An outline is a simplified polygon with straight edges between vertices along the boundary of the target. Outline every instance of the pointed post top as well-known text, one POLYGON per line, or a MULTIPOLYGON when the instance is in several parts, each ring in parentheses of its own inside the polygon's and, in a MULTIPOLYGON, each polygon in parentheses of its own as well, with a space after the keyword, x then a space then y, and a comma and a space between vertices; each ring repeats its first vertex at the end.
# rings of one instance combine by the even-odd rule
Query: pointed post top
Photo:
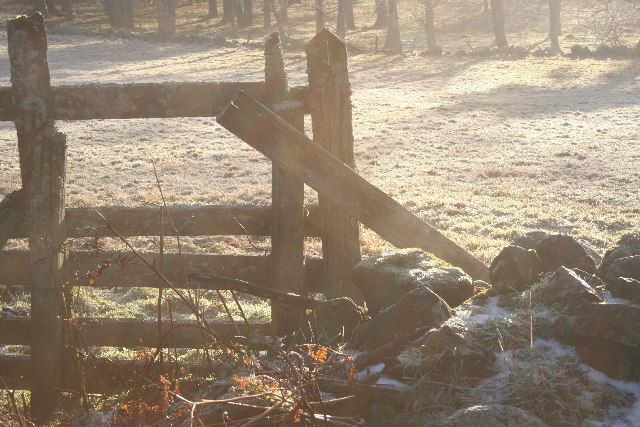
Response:
POLYGON ((337 47, 341 50, 344 50, 346 56, 346 46, 344 42, 335 34, 327 28, 325 27, 312 38, 309 42, 306 47, 306 52, 308 53, 316 48, 329 45, 332 50, 336 49, 337 47))

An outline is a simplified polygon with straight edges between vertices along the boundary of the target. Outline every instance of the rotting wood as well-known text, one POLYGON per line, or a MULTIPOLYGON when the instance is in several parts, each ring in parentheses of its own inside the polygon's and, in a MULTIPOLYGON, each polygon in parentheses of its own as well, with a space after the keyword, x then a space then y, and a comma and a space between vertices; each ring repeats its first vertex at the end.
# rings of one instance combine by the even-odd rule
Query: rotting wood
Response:
MULTIPOLYGON (((104 227, 104 223, 96 213, 98 211, 108 218, 113 226, 122 235, 127 237, 138 236, 177 236, 202 236, 235 235, 270 236, 271 206, 232 205, 188 206, 175 205, 177 206, 167 206, 178 232, 166 221, 163 228, 156 207, 107 207, 67 208, 65 215, 66 233, 68 237, 112 237, 111 233, 104 227)), ((321 235, 318 207, 314 205, 305 209, 304 226, 305 237, 317 237, 321 235)), ((23 238, 28 235, 27 225, 22 224, 11 234, 11 238, 23 238)))
POLYGON ((63 347, 62 320, 64 316, 63 275, 65 234, 64 229, 66 165, 66 137, 56 129, 52 118, 53 102, 47 58, 47 38, 43 16, 37 12, 29 16, 22 16, 9 20, 7 24, 9 54, 14 104, 16 108, 15 124, 17 133, 22 182, 26 192, 26 219, 29 229, 30 269, 32 332, 30 337, 32 369, 34 382, 31 397, 31 412, 37 422, 44 423, 55 410, 57 403, 57 393, 53 390, 62 383, 63 347))
MULTIPOLYGON (((156 348, 159 344, 164 348, 170 348, 174 345, 178 348, 203 348, 203 337, 200 326, 194 322, 175 322, 164 336, 164 342, 158 343, 158 337, 157 324, 155 320, 147 320, 116 318, 73 318, 68 321, 73 327, 78 329, 82 344, 89 346, 109 346, 133 348, 140 347, 156 348)), ((28 345, 34 332, 33 321, 28 317, 5 317, 0 319, 0 343, 4 345, 28 345)), ((230 340, 237 335, 236 326, 229 322, 210 322, 209 325, 218 335, 230 340)), ((246 336, 253 331, 268 332, 271 323, 250 323, 251 330, 241 323, 237 324, 242 335, 246 336)), ((215 343, 215 339, 211 338, 211 343, 215 343)))
MULTIPOLYGON (((68 251, 67 262, 68 282, 74 286, 90 286, 102 288, 125 287, 161 287, 163 283, 158 276, 140 263, 128 263, 134 261, 129 254, 116 251, 106 251, 99 254, 92 251, 68 251), (111 262, 111 267, 102 270, 99 276, 94 277, 94 282, 90 285, 90 275, 97 271, 104 262, 111 262), (129 255, 127 259, 122 258, 129 255)), ((178 289, 192 286, 182 280, 183 267, 192 272, 206 274, 216 274, 256 283, 261 283, 268 274, 268 257, 257 256, 164 253, 164 268, 165 276, 172 281, 178 289)), ((0 275, 3 279, 3 285, 16 286, 24 286, 29 283, 29 253, 24 250, 0 251, 0 275)), ((319 291, 324 272, 321 259, 308 257, 305 264, 304 283, 305 289, 319 291)), ((152 262, 160 256, 156 253, 140 253, 152 262)), ((199 286, 205 290, 209 289, 204 283, 199 286)))
MULTIPOLYGON (((309 43, 306 48, 309 89, 309 106, 312 118, 313 140, 351 168, 355 167, 353 140, 351 94, 347 63, 347 52, 345 43, 327 29, 323 29, 309 43)), ((340 206, 334 203, 325 195, 320 194, 319 198, 321 223, 323 224, 322 249, 326 267, 326 285, 324 290, 328 298, 349 297, 358 303, 362 303, 362 295, 352 281, 352 271, 361 258, 359 224, 357 220, 340 206)))
MULTIPOLYGON (((272 170, 271 257, 269 282, 272 288, 285 294, 289 292, 304 296, 304 183, 278 164, 273 163, 272 170)), ((271 106, 290 101, 289 85, 278 32, 273 32, 265 41, 265 101, 271 106)), ((288 306, 279 298, 274 298, 271 304, 271 316, 274 330, 277 336, 289 336, 301 326, 304 316, 303 310, 288 306)), ((304 132, 304 114, 300 111, 285 111, 278 114, 300 131, 304 132)))
MULTIPOLYGON (((123 119, 140 118, 209 117, 216 115, 233 97, 240 89, 257 97, 264 92, 264 82, 205 82, 183 83, 168 82, 162 83, 117 84, 88 84, 53 87, 55 111, 50 112, 51 118, 57 120, 123 119)), ((11 101, 12 91, 11 87, 0 87, 0 121, 14 121, 17 113, 11 101)), ((306 106, 307 86, 302 86, 291 87, 291 98, 306 106)))
MULTIPOLYGON (((244 281, 221 276, 197 274, 198 273, 188 273, 187 276, 190 279, 206 285, 204 288, 209 289, 228 290, 232 290, 259 297, 269 299, 273 302, 277 302, 290 307, 283 307, 283 309, 287 308, 292 311, 291 306, 295 307, 312 308, 318 305, 319 301, 307 296, 286 292, 279 290, 257 285, 244 281)), ((296 318, 298 325, 299 326, 300 320, 296 318)))
POLYGON ((311 141, 303 134, 245 93, 241 92, 217 117, 218 123, 275 162, 288 169, 307 184, 359 219, 363 224, 397 247, 403 248, 412 247, 421 248, 462 269, 475 279, 488 281, 488 267, 427 223, 409 211, 385 193, 367 181, 339 160, 311 141))

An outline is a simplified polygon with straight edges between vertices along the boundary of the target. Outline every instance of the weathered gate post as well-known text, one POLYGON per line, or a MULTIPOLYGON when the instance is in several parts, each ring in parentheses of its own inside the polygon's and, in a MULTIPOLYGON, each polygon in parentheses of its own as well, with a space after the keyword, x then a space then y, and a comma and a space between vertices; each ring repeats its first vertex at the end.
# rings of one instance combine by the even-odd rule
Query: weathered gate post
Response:
MULTIPOLYGON (((328 30, 324 29, 311 40, 306 49, 309 89, 309 106, 312 118, 313 140, 351 168, 355 167, 353 143, 351 93, 347 64, 347 55, 346 44, 328 30)), ((361 259, 358 221, 343 211, 345 210, 321 195, 319 201, 322 214, 323 230, 322 247, 326 270, 326 292, 328 298, 348 296, 359 302, 363 298, 351 280, 353 268, 361 259)))
MULTIPOLYGON (((304 261, 304 236, 303 231, 304 209, 304 186, 303 182, 274 162, 272 168, 272 212, 271 229, 272 241, 271 264, 271 284, 274 289, 303 295, 304 261)), ((265 39, 265 103, 277 111, 279 105, 290 100, 288 81, 281 49, 279 33, 275 32, 265 39)), ((302 325, 303 309, 272 301, 272 323, 277 336, 289 335, 302 325)), ((281 116, 299 130, 304 132, 304 114, 301 107, 297 110, 290 110, 282 112, 281 116)))
POLYGON ((61 378, 62 354, 62 319, 60 315, 62 294, 65 233, 64 229, 66 137, 56 130, 52 116, 53 102, 47 58, 47 38, 43 16, 39 12, 29 16, 21 16, 8 21, 8 49, 11 67, 11 78, 16 119, 22 182, 26 192, 26 224, 29 231, 31 303, 31 339, 32 391, 31 400, 32 414, 38 422, 44 422, 55 409, 57 397, 54 388, 59 386, 61 378))

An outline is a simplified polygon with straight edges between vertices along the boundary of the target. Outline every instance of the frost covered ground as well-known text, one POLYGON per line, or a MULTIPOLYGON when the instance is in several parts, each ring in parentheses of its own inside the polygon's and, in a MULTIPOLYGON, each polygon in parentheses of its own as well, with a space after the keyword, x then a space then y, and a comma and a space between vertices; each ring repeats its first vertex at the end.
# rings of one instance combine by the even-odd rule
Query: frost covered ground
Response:
MULTIPOLYGON (((640 172, 636 166, 640 158, 640 64, 631 60, 571 60, 564 58, 509 60, 483 60, 468 58, 430 59, 415 55, 398 57, 364 54, 349 58, 353 93, 356 160, 358 172, 483 260, 489 262, 514 235, 533 229, 567 232, 587 240, 601 251, 621 233, 636 227, 640 216, 640 172)), ((213 118, 189 119, 65 122, 58 125, 68 136, 68 201, 71 206, 136 205, 159 201, 150 159, 156 160, 169 203, 270 203, 270 164, 262 156, 218 126, 213 118)), ((221 48, 49 34, 49 60, 53 84, 210 80, 260 80, 263 66, 262 52, 241 47, 221 48)), ((11 123, 0 123, 0 196, 20 186, 15 132, 11 123)), ((303 53, 289 53, 286 58, 292 84, 305 84, 306 62, 303 53)), ((0 32, 0 86, 10 85, 5 29, 0 32)), ((379 251, 384 245, 366 232, 363 239, 366 251, 379 251)))

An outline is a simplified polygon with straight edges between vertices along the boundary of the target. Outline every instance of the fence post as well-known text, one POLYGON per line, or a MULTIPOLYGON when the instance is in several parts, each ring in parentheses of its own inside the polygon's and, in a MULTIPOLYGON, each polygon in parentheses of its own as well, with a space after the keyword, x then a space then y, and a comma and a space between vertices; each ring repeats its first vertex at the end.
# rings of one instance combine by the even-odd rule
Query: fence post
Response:
POLYGON ((54 388, 60 385, 63 347, 61 311, 65 232, 63 227, 65 195, 65 173, 66 137, 56 130, 52 117, 52 94, 47 59, 47 38, 43 15, 36 13, 29 16, 21 16, 8 21, 8 49, 11 67, 11 78, 13 89, 13 102, 16 109, 15 127, 17 131, 22 180, 26 193, 26 219, 29 232, 31 303, 31 358, 33 385, 31 397, 32 416, 41 424, 55 411, 57 396, 54 388))
MULTIPOLYGON (((304 186, 303 182, 274 162, 272 168, 272 216, 271 229, 272 241, 271 264, 271 284, 274 289, 303 295, 304 261, 304 236, 303 231, 304 209, 304 186)), ((270 106, 290 100, 288 81, 281 49, 279 33, 275 32, 265 39, 265 103, 270 106)), ((272 323, 277 336, 289 335, 297 330, 303 319, 303 310, 272 301, 272 323)), ((304 116, 301 110, 283 112, 281 116, 299 130, 304 131, 304 116)))
MULTIPOLYGON (((306 48, 309 91, 309 106, 312 117, 313 140, 351 168, 355 167, 352 124, 351 90, 348 73, 346 44, 325 28, 312 39, 306 48)), ((322 213, 323 231, 322 245, 326 271, 326 280, 325 291, 329 298, 348 296, 358 302, 362 302, 362 296, 352 282, 352 272, 354 267, 361 259, 358 221, 325 197, 319 195, 320 208, 322 213)))

